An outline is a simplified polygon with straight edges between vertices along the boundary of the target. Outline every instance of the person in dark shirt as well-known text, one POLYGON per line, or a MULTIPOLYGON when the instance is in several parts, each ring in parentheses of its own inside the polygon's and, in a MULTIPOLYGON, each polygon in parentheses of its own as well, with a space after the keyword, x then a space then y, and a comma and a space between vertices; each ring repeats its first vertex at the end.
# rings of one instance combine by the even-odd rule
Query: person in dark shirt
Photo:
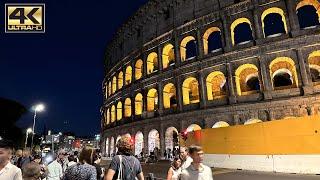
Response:
POLYGON ((123 135, 117 144, 118 151, 118 155, 114 156, 112 160, 104 180, 114 180, 118 179, 127 180, 134 180, 137 178, 140 180, 144 180, 144 178, 141 165, 138 159, 133 156, 132 153, 133 147, 133 143, 130 136, 126 135, 123 135))

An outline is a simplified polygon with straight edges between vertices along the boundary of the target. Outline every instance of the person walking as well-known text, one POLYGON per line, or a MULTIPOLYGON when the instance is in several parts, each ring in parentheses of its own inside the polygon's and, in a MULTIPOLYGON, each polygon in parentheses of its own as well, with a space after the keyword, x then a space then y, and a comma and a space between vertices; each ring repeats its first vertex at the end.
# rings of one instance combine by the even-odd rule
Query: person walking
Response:
POLYGON ((79 158, 79 163, 78 163, 67 168, 64 175, 63 180, 97 180, 97 174, 96 169, 93 165, 93 163, 94 149, 89 147, 84 147, 81 152, 79 158))
POLYGON ((115 180, 119 179, 124 180, 134 180, 137 178, 140 180, 144 180, 144 178, 141 165, 139 160, 132 155, 133 147, 133 143, 130 136, 126 135, 125 135, 120 138, 120 139, 117 144, 118 151, 118 155, 114 156, 112 160, 106 175, 105 176, 105 180, 115 180))
POLYGON ((10 160, 12 156, 13 147, 13 143, 10 141, 2 139, 1 141, 0 139, 0 180, 22 180, 22 174, 21 169, 12 164, 11 164, 10 160))
POLYGON ((175 157, 171 165, 171 166, 168 171, 167 176, 167 180, 178 180, 181 173, 181 159, 179 157, 175 157))
POLYGON ((211 168, 203 164, 202 165, 203 159, 203 152, 202 147, 194 145, 193 145, 189 147, 189 152, 190 156, 193 160, 193 161, 189 167, 183 170, 182 170, 180 178, 182 180, 213 180, 213 177, 211 168))
POLYGON ((48 163, 48 167, 47 165, 48 171, 47 180, 60 180, 63 176, 62 167, 57 160, 56 156, 54 155, 52 155, 52 159, 53 161, 48 163))
POLYGON ((189 155, 187 147, 180 147, 180 158, 182 161, 181 170, 183 170, 189 167, 193 160, 192 159, 189 155))

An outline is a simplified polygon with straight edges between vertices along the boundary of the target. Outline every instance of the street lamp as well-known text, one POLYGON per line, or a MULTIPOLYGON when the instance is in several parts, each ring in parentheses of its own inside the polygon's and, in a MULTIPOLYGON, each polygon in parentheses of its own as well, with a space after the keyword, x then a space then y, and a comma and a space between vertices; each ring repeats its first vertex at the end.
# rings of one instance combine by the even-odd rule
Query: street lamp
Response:
POLYGON ((35 132, 34 128, 35 130, 35 124, 37 112, 41 112, 44 111, 45 107, 43 104, 40 104, 33 106, 34 114, 33 124, 32 131, 31 148, 32 150, 33 146, 33 141, 35 132))
POLYGON ((28 134, 32 132, 33 132, 31 128, 28 128, 26 132, 25 146, 25 150, 27 146, 28 134))

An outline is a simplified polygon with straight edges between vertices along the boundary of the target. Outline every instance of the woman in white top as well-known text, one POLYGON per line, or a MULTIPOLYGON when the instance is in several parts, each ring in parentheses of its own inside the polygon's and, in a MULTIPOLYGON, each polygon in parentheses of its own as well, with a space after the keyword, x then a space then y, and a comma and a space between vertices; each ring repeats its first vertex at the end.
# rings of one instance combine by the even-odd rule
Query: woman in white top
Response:
POLYGON ((167 176, 167 180, 178 180, 181 172, 181 159, 179 157, 175 157, 170 168, 169 168, 167 176))

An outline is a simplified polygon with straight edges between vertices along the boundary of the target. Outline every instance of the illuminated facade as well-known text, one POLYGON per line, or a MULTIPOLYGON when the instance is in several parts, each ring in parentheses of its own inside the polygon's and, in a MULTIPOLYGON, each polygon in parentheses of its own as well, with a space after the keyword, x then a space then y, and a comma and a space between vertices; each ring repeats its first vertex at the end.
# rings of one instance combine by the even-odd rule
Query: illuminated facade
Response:
POLYGON ((192 131, 205 128, 216 128, 237 125, 242 125, 275 120, 287 117, 297 117, 318 114, 320 110, 320 75, 320 36, 319 31, 320 3, 316 0, 241 0, 237 1, 229 0, 189 0, 185 1, 179 0, 170 1, 150 0, 147 4, 140 8, 119 31, 108 47, 106 53, 106 75, 103 83, 104 103, 101 109, 102 117, 101 125, 103 130, 102 137, 106 155, 114 154, 117 136, 128 133, 133 137, 135 144, 135 154, 148 153, 156 147, 160 149, 162 156, 165 149, 174 148, 178 143, 177 134, 184 131, 192 131))

